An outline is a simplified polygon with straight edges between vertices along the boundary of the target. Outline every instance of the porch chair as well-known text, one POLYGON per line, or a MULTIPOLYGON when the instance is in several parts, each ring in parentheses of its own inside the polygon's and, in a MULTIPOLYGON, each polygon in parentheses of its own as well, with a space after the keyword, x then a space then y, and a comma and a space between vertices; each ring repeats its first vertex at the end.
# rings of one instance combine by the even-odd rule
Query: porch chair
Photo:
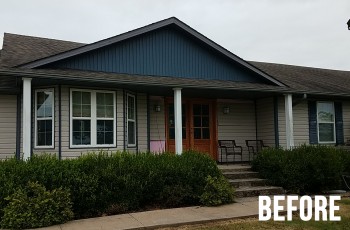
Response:
POLYGON ((254 159, 255 154, 256 156, 262 149, 270 147, 266 145, 263 142, 263 140, 245 140, 246 144, 247 148, 248 146, 249 156, 249 161, 251 161, 251 155, 252 155, 254 159))
POLYGON ((235 161, 235 157, 236 155, 240 155, 241 157, 241 162, 242 160, 242 147, 236 145, 235 140, 219 140, 218 142, 220 150, 221 156, 221 163, 222 161, 222 156, 225 155, 226 157, 226 163, 228 163, 228 159, 227 161, 229 155, 233 155, 233 162, 235 161))

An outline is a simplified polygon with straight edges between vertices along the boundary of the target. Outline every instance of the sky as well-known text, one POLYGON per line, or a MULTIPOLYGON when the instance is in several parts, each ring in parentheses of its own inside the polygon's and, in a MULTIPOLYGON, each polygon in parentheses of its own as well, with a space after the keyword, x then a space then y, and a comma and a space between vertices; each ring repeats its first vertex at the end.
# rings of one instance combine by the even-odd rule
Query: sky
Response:
POLYGON ((90 43, 126 32, 172 16, 176 17, 207 37, 245 60, 277 63, 343 70, 350 70, 350 32, 346 24, 350 17, 350 0, 344 0, 211 0, 80 0, 0 0, 0 44, 2 45, 3 32, 43 37, 86 43, 90 43))

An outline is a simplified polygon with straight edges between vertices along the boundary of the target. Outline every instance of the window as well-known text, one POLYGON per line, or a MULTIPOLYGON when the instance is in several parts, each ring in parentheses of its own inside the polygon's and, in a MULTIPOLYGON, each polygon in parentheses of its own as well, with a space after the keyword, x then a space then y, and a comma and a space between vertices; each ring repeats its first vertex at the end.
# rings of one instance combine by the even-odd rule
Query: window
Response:
POLYGON ((127 94, 127 146, 130 147, 135 147, 136 145, 136 105, 135 96, 130 94, 127 94))
POLYGON ((70 139, 71 147, 115 147, 116 133, 115 126, 116 122, 115 105, 115 92, 103 91, 81 90, 73 89, 71 92, 71 137, 70 139))
POLYGON ((318 134, 318 142, 321 143, 335 143, 335 120, 334 103, 332 102, 318 102, 317 105, 317 114, 318 134))
POLYGON ((54 146, 54 107, 54 93, 53 89, 47 89, 43 90, 36 90, 35 93, 35 148, 53 148, 54 146))

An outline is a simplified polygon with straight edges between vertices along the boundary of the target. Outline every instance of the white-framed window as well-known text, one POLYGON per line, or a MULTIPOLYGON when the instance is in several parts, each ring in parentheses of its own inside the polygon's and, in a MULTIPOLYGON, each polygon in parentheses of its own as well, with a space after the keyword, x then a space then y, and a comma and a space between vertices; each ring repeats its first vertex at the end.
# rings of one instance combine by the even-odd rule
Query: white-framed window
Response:
POLYGON ((334 143, 336 142, 335 121, 335 116, 334 103, 332 102, 317 102, 317 121, 318 139, 318 143, 325 143, 323 144, 330 143, 334 143))
POLYGON ((126 116, 127 118, 127 146, 130 147, 135 147, 136 145, 136 100, 135 95, 129 94, 127 94, 127 102, 126 100, 127 112, 126 116))
POLYGON ((54 148, 54 89, 39 89, 35 91, 35 123, 34 127, 35 131, 35 148, 54 148))
POLYGON ((91 90, 75 89, 71 89, 70 94, 70 148, 89 147, 116 147, 116 114, 115 110, 116 106, 115 92, 111 91, 91 90))

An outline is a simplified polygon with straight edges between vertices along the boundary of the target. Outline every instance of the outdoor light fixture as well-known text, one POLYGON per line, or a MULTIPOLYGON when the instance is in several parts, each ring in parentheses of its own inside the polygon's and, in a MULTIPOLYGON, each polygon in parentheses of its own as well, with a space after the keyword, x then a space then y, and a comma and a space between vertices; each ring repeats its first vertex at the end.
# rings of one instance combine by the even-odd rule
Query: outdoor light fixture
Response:
POLYGON ((225 114, 229 114, 230 112, 230 108, 227 106, 226 105, 223 109, 223 113, 225 114))
POLYGON ((155 113, 156 112, 160 112, 161 110, 161 109, 160 105, 155 105, 154 108, 155 113))
POLYGON ((350 30, 350 18, 349 21, 347 23, 348 26, 348 30, 350 30))

